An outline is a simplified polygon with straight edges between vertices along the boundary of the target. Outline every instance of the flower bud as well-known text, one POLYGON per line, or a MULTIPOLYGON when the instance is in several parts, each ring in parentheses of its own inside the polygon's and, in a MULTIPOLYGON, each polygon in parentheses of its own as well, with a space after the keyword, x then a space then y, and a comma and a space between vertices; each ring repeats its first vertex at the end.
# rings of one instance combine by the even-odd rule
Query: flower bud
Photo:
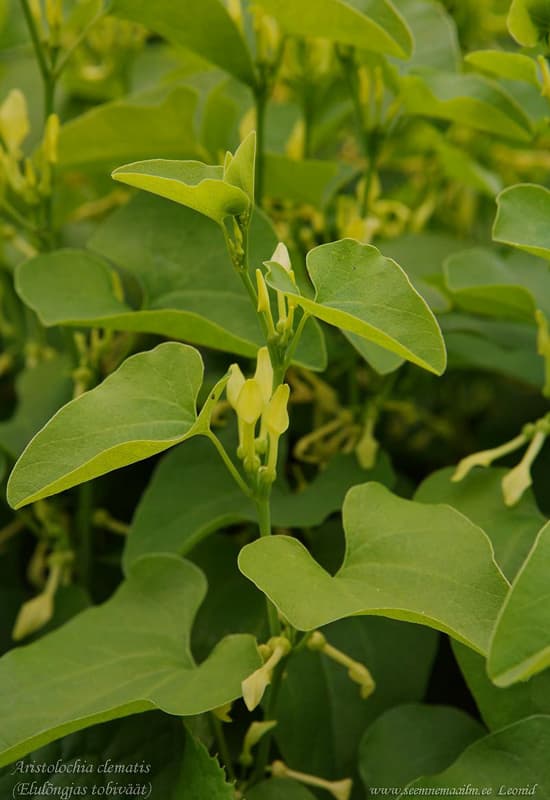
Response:
POLYGON ((13 154, 19 153, 20 146, 27 136, 30 130, 30 126, 26 100, 22 92, 18 89, 12 89, 4 101, 0 106, 0 133, 5 144, 9 152, 13 154))
POLYGON ((260 703, 267 687, 272 681, 274 669, 283 657, 287 655, 290 650, 290 643, 285 637, 274 637, 268 642, 272 649, 272 654, 262 667, 256 670, 247 678, 242 683, 242 687, 243 699, 249 711, 254 710, 260 703))
POLYGON ((262 395, 264 405, 268 404, 271 398, 273 391, 273 370, 270 357, 269 352, 267 347, 263 347, 258 350, 257 359, 257 365, 255 375, 255 379, 259 385, 262 395))
POLYGON ((54 610, 54 599, 50 592, 43 592, 22 605, 17 616, 12 635, 15 641, 19 641, 34 633, 40 629, 51 620, 54 610))
POLYGON ((60 122, 57 114, 50 114, 47 120, 44 133, 43 146, 43 151, 47 162, 51 164, 57 163, 58 157, 58 141, 60 122))
POLYGON ((242 421, 249 425, 254 425, 261 415, 264 405, 262 391, 258 382, 254 379, 247 379, 244 383, 239 393, 236 404, 236 410, 239 417, 242 421))
POLYGON ((231 406, 236 410, 237 400, 245 381, 245 379, 240 368, 237 364, 232 364, 229 369, 230 375, 226 387, 226 391, 227 399, 231 406))
POLYGON ((276 247, 270 260, 278 264, 284 268, 287 272, 291 272, 292 268, 289 252, 285 244, 281 242, 279 242, 276 247))
POLYGON ((242 682, 242 689, 243 699, 249 711, 253 711, 260 703, 266 690, 272 679, 272 671, 266 664, 254 672, 242 682))
POLYGON ((266 313, 270 311, 270 304, 268 291, 263 274, 259 268, 256 271, 256 275, 258 299, 257 311, 260 313, 266 313))

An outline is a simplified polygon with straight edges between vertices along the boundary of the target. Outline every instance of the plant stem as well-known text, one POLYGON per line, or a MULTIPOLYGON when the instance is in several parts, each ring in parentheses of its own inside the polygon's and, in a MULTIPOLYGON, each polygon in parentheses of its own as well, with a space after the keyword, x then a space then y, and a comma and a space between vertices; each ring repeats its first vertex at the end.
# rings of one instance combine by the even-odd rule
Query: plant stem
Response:
POLYGON ((369 126, 369 118, 365 119, 356 73, 356 66, 354 56, 342 49, 337 47, 337 55, 341 65, 353 106, 356 129, 366 163, 364 173, 364 182, 361 206, 361 210, 363 218, 367 217, 369 210, 369 203, 379 146, 377 133, 371 120, 369 126))
POLYGON ((223 445, 216 435, 211 431, 209 430, 206 435, 214 445, 229 472, 243 493, 250 498, 252 492, 241 476, 223 445))
MULTIPOLYGON (((271 520, 270 497, 270 493, 262 496, 256 499, 256 505, 257 505, 260 536, 265 537, 271 535, 271 520)), ((280 635, 280 623, 278 618, 277 609, 266 595, 267 612, 269 623, 270 633, 271 637, 280 635)))
POLYGON ((91 481, 81 484, 78 488, 78 504, 76 514, 76 528, 78 536, 78 560, 80 580, 82 584, 85 588, 89 588, 91 581, 93 553, 92 523, 93 501, 93 486, 91 481))
POLYGON ((261 79, 254 93, 256 114, 256 129, 257 143, 255 173, 255 200, 257 205, 261 207, 263 199, 264 185, 265 158, 265 122, 267 102, 267 89, 264 81, 261 79))
POLYGON ((47 61, 40 38, 30 6, 29 0, 21 0, 21 4, 23 12, 31 38, 39 67, 45 88, 48 83, 50 72, 50 67, 47 61))
POLYGON ((225 736, 224 730, 221 722, 212 711, 209 715, 211 728, 217 744, 220 758, 222 763, 226 770, 227 776, 231 782, 235 782, 236 778, 231 757, 225 736))

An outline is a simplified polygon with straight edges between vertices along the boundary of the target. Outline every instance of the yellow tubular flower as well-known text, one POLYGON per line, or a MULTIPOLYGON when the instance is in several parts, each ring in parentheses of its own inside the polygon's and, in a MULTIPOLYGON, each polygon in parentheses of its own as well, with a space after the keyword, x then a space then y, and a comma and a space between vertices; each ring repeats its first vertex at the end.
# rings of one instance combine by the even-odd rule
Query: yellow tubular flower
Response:
POLYGON ((10 154, 19 154, 19 150, 20 146, 30 132, 30 126, 27 105, 25 97, 19 89, 13 89, 4 101, 0 106, 0 134, 10 154))
POLYGON ((273 370, 270 357, 269 352, 267 347, 263 347, 258 350, 257 359, 257 365, 255 375, 255 379, 260 387, 264 403, 267 407, 273 392, 273 370))
POLYGON ((265 413, 265 419, 267 428, 270 433, 278 437, 284 433, 289 428, 288 404, 290 392, 290 388, 288 384, 283 384, 278 386, 271 399, 265 413))
POLYGON ((255 425, 262 413, 264 404, 262 388, 256 379, 249 379, 244 382, 238 396, 236 403, 236 410, 239 417, 245 423, 249 425, 255 425))
POLYGON ((240 368, 237 364, 232 364, 229 369, 230 375, 226 388, 227 400, 235 410, 237 405, 237 400, 241 390, 245 383, 245 379, 240 368))

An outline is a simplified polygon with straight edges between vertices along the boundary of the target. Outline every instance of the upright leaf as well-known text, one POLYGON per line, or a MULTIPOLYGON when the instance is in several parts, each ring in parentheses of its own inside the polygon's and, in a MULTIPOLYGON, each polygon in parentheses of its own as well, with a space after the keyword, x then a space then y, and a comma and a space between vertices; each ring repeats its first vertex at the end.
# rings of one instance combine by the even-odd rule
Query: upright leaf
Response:
POLYGON ((410 58, 405 62, 399 63, 397 67, 407 72, 424 68, 429 68, 446 71, 455 71, 460 67, 461 55, 455 20, 442 5, 431 0, 399 0, 398 7, 410 29, 414 40, 414 49, 410 58))
POLYGON ((29 441, 57 410, 70 399, 73 389, 73 383, 69 360, 59 355, 25 369, 16 377, 16 392, 18 403, 11 418, 0 421, 0 447, 14 459, 19 456, 29 441))
POLYGON ((254 638, 244 635, 230 636, 223 640, 200 666, 196 665, 190 652, 190 636, 194 618, 206 592, 206 582, 201 572, 194 565, 172 556, 153 556, 137 562, 128 579, 104 605, 86 611, 57 631, 28 646, 13 650, 0 660, 0 711, 2 718, 0 741, 0 765, 7 764, 59 737, 100 722, 155 708, 180 716, 199 714, 224 704, 240 696, 242 680, 260 664, 254 638))
POLYGON ((193 209, 221 224, 226 216, 238 216, 247 210, 250 205, 249 199, 243 190, 224 181, 224 169, 219 166, 209 166, 197 161, 174 161, 162 159, 153 159, 147 161, 137 162, 119 167, 111 174, 115 180, 152 193, 193 209))
POLYGON ((196 91, 188 87, 178 86, 177 88, 139 94, 96 106, 67 122, 61 127, 59 141, 59 165, 62 170, 87 168, 91 166, 112 169, 124 160, 137 159, 158 156, 165 158, 197 158, 203 154, 195 132, 195 119, 199 99, 196 91))
POLYGON ((112 13, 145 25, 175 44, 184 46, 220 67, 248 85, 254 85, 255 77, 251 57, 244 40, 237 26, 220 0, 187 0, 184 5, 174 3, 169 0, 156 0, 154 5, 146 0, 113 0, 112 13))
POLYGON ((550 667, 550 595, 548 591, 548 566, 550 555, 550 523, 547 523, 540 532, 525 562, 519 571, 505 600, 499 615, 492 638, 487 667, 489 675, 496 685, 505 687, 517 682, 525 680, 550 667))
POLYGON ((510 253, 508 258, 502 257, 496 252, 488 248, 476 248, 454 254, 446 260, 444 269, 447 288, 459 307, 474 313, 533 323, 535 311, 538 307, 550 315, 550 271, 545 263, 521 253, 510 253))
POLYGON ((429 71, 424 71, 420 74, 403 77, 402 95, 406 110, 411 114, 438 118, 469 126, 475 129, 514 140, 529 141, 532 134, 531 122, 519 104, 497 83, 480 75, 429 71))
POLYGON ((310 36, 326 38, 339 43, 403 58, 411 54, 413 47, 412 36, 406 23, 394 5, 388 0, 303 0, 299 5, 291 0, 259 0, 259 5, 276 18, 289 34, 299 36, 310 36))
POLYGON ((384 257, 375 247, 362 244, 349 238, 314 248, 307 255, 307 268, 316 292, 314 300, 300 294, 281 266, 269 261, 268 281, 272 287, 292 297, 308 314, 381 346, 392 352, 437 374, 444 372, 446 361, 445 347, 438 324, 426 303, 413 287, 404 271, 392 260, 384 257))
POLYGON ((550 234, 548 226, 548 221, 550 213, 550 190, 545 187, 533 184, 520 184, 505 189, 497 198, 498 208, 493 230, 493 237, 495 241, 514 246, 540 257, 550 260, 550 234))
POLYGON ((150 352, 140 353, 129 358, 97 387, 73 400, 63 407, 31 441, 16 464, 8 482, 8 501, 12 507, 17 508, 160 452, 203 430, 202 421, 196 414, 196 397, 202 381, 203 367, 199 353, 191 347, 176 343, 163 343, 150 352))
POLYGON ((492 629, 508 585, 494 560, 491 546, 484 532, 451 507, 424 505, 399 498, 379 484, 369 483, 352 488, 344 501, 343 516, 347 547, 343 565, 333 578, 321 567, 298 540, 283 536, 264 538, 244 547, 239 558, 239 567, 272 601, 292 624, 300 630, 311 630, 335 620, 356 614, 374 614, 428 625, 444 632, 482 653, 487 652, 492 629))

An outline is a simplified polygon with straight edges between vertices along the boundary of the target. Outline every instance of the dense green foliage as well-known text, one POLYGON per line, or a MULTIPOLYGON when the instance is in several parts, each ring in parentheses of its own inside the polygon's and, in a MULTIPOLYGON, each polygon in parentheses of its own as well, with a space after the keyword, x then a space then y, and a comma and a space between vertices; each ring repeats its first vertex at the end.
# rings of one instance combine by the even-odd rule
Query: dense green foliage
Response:
POLYGON ((18 796, 149 796, 156 800, 359 800, 380 794, 490 794, 550 798, 550 544, 547 439, 550 435, 550 191, 550 2, 544 0, 87 0, 0 0, 0 470, 5 500, 0 506, 0 800, 18 796), (66 765, 52 771, 21 778, 35 765, 66 765), (115 785, 101 766, 118 764, 115 785), (65 767, 90 764, 78 777, 65 767))

